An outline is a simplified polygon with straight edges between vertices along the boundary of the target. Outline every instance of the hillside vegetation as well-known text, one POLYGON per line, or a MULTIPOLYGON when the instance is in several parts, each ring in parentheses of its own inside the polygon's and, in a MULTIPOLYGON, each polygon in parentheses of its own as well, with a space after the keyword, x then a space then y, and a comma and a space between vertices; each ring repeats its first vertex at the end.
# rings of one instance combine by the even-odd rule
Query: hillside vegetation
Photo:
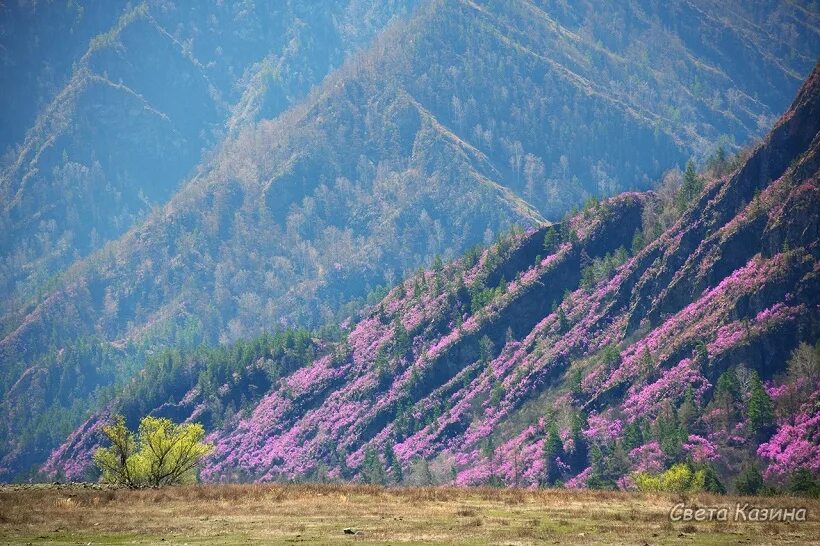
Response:
POLYGON ((7 99, 3 111, 9 132, 26 131, 16 141, 0 143, 5 159, 0 169, 0 313, 13 312, 47 287, 55 274, 114 240, 169 201, 188 178, 196 177, 208 155, 226 137, 259 120, 276 116, 299 101, 349 54, 368 43, 393 17, 406 13, 412 1, 378 2, 339 0, 318 11, 303 3, 264 4, 180 3, 151 1, 134 4, 119 1, 91 2, 86 5, 50 3, 35 7, 14 4, 2 7, 10 23, 0 23, 0 45, 5 46, 5 69, 0 84, 7 99), (38 115, 24 115, 36 106, 38 115))
MULTIPOLYGON (((44 105, 23 141, 11 150, 0 183, 0 295, 0 356, 6 439, 43 429, 64 431, 104 398, 102 390, 126 382, 157 350, 247 339, 266 330, 319 326, 345 319, 366 300, 440 256, 450 261, 475 244, 488 244, 515 225, 538 229, 589 199, 647 187, 672 165, 729 153, 765 132, 813 64, 819 41, 816 9, 792 3, 714 2, 578 4, 571 9, 562 2, 366 2, 335 2, 320 14, 296 1, 271 11, 251 4, 184 7, 167 2, 89 9, 90 20, 73 13, 78 34, 65 53, 81 55, 54 77, 65 84, 52 96, 38 94, 44 105), (72 376, 56 393, 57 377, 72 376)), ((37 32, 69 33, 58 9, 31 27, 37 32)), ((19 444, 0 447, 8 472, 22 471, 19 444)), ((35 38, 14 32, 17 46, 45 57, 35 38)), ((631 233, 616 235, 603 256, 631 243, 631 233)), ((637 198, 629 214, 639 214, 645 198, 637 198)), ((490 335, 499 351, 504 341, 490 335)))
MULTIPOLYGON (((225 412, 219 393, 228 393, 248 375, 240 368, 214 393, 189 380, 190 389, 153 410, 180 419, 219 415, 208 439, 217 445, 200 476, 207 480, 355 480, 373 483, 438 483, 658 489, 756 492, 765 487, 816 495, 820 453, 817 423, 818 385, 817 240, 820 72, 816 69, 762 144, 730 161, 716 159, 702 178, 690 166, 679 181, 667 180, 655 192, 627 193, 589 205, 555 225, 513 231, 490 246, 408 277, 339 332, 328 331, 312 362, 287 369, 278 364, 258 399, 246 400, 239 413, 225 412)), ((89 419, 51 458, 43 470, 72 479, 84 477, 97 429, 108 418, 105 411, 89 419)), ((248 373, 268 362, 258 346, 249 352, 237 345, 248 373)), ((108 408, 137 403, 127 392, 108 408)), ((187 369, 201 370, 198 358, 190 358, 187 369)))

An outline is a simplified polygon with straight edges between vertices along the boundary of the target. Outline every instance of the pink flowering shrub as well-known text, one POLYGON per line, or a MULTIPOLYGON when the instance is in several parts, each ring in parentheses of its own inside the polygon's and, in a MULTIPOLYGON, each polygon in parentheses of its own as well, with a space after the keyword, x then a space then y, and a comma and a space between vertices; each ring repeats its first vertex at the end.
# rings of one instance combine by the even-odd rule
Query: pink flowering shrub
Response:
POLYGON ((619 419, 611 419, 602 414, 592 414, 588 416, 588 428, 582 432, 587 439, 603 444, 609 444, 619 438, 623 427, 623 422, 619 419))
POLYGON ((710 461, 717 460, 719 457, 717 446, 704 437, 696 435, 689 435, 687 441, 682 445, 682 449, 689 454, 693 461, 700 463, 710 461))
POLYGON ((592 474, 592 469, 590 466, 583 470, 583 471, 564 482, 564 486, 568 489, 583 489, 587 487, 587 482, 592 474))
POLYGON ((85 479, 89 471, 93 470, 92 455, 99 445, 101 431, 107 420, 107 414, 91 417, 72 433, 60 447, 54 451, 43 466, 41 471, 47 476, 53 478, 62 478, 73 481, 81 481, 85 479))
POLYGON ((648 443, 633 449, 628 453, 634 471, 639 472, 659 473, 665 469, 664 461, 665 457, 658 442, 652 441, 648 443))
POLYGON ((637 418, 654 416, 666 401, 676 401, 682 398, 687 388, 692 387, 697 400, 701 399, 704 393, 711 385, 701 373, 697 364, 692 359, 687 358, 682 360, 675 366, 665 371, 658 380, 651 384, 646 386, 636 383, 629 388, 627 398, 622 404, 622 408, 629 421, 633 422, 637 418))
MULTIPOLYGON (((782 422, 773 436, 766 442, 759 446, 757 454, 768 463, 764 471, 764 477, 781 481, 799 469, 806 469, 817 475, 820 471, 820 413, 815 402, 806 404, 804 411, 782 422)), ((813 397, 814 401, 820 400, 820 392, 816 392, 813 397)))

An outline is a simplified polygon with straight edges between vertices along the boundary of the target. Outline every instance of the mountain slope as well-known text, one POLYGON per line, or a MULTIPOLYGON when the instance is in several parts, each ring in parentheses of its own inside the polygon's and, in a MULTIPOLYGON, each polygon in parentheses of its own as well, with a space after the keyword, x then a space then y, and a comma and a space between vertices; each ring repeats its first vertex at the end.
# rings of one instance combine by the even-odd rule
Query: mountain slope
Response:
MULTIPOLYGON (((769 480, 783 480, 799 469, 820 473, 816 426, 820 374, 816 356, 794 377, 795 356, 787 373, 785 362, 800 342, 816 343, 820 329, 818 310, 818 219, 820 148, 820 70, 815 70, 769 136, 729 174, 712 180, 669 228, 630 257, 622 249, 635 241, 635 233, 651 235, 658 209, 668 205, 660 193, 625 194, 590 207, 555 227, 513 233, 488 249, 406 279, 349 327, 347 338, 319 359, 275 381, 248 416, 237 416, 210 434, 217 447, 201 475, 207 480, 356 478, 367 481, 436 479, 464 484, 544 484, 567 479, 568 486, 633 487, 634 472, 657 472, 679 461, 714 467, 725 482, 739 474, 743 464, 759 459, 769 480), (776 410, 765 423, 746 409, 751 396, 766 401, 776 410)), ((80 476, 103 414, 90 420, 47 463, 47 471, 80 476)), ((173 417, 196 419, 209 403, 195 387, 175 400, 173 417)))
MULTIPOLYGON (((71 266, 47 284, 37 274, 22 298, 11 300, 1 326, 2 389, 8 407, 27 397, 37 411, 6 427, 10 439, 16 429, 44 427, 43 415, 66 409, 65 399, 87 409, 97 388, 127 379, 139 367, 143 355, 162 346, 234 341, 274 327, 323 324, 344 316, 376 287, 389 284, 440 255, 453 258, 475 243, 488 242, 515 223, 536 228, 592 195, 612 194, 631 187, 645 188, 667 168, 693 155, 706 156, 724 133, 729 147, 758 135, 799 84, 797 74, 810 69, 818 42, 814 13, 791 4, 773 7, 769 17, 740 3, 681 2, 671 20, 664 6, 634 2, 602 12, 599 5, 585 2, 573 10, 548 2, 475 3, 466 2, 426 2, 411 16, 385 29, 371 45, 331 74, 304 99, 273 119, 252 123, 257 102, 252 93, 239 100, 227 125, 230 133, 170 200, 114 241, 71 266), (90 339, 110 353, 90 380, 67 384, 65 396, 53 397, 52 387, 67 369, 60 352, 90 339)), ((29 229, 39 213, 33 199, 18 228, 39 242, 48 241, 29 229)), ((9 260, 10 275, 27 274, 22 264, 41 251, 9 260)), ((273 59, 256 68, 275 71, 273 59)), ((58 200, 64 192, 42 191, 58 200)))
POLYGON ((0 293, 4 294, 2 312, 29 299, 52 275, 116 238, 149 214, 153 207, 166 203, 211 148, 225 136, 264 117, 274 117, 300 99, 351 52, 368 43, 375 33, 412 3, 403 1, 380 3, 353 0, 330 3, 320 14, 300 2, 271 8, 207 3, 189 6, 150 1, 133 6, 105 2, 78 9, 75 19, 64 14, 61 6, 44 5, 32 22, 22 7, 10 9, 29 32, 11 33, 9 55, 19 55, 6 83, 11 100, 30 87, 15 74, 37 74, 37 61, 53 63, 56 71, 68 69, 53 97, 43 93, 46 103, 17 147, 9 150, 9 158, 0 175, 0 232, 0 293), (40 51, 34 46, 51 31, 62 31, 69 45, 59 52, 40 51), (85 46, 76 57, 64 58, 67 52, 77 50, 80 43, 85 46), (65 21, 73 21, 70 32, 62 28, 65 21), (112 20, 110 27, 100 26, 99 20, 112 20), (90 38, 88 27, 99 29, 90 38), (27 65, 24 51, 31 55, 27 65))
MULTIPOLYGON (((234 287, 229 280, 215 312, 195 311, 203 322, 215 324, 202 333, 209 339, 249 334, 286 316, 293 322, 318 323, 339 307, 335 301, 319 311, 321 274, 338 261, 325 260, 331 227, 384 242, 388 248, 397 241, 393 233, 375 233, 367 214, 353 219, 334 201, 340 179, 361 187, 359 194, 341 199, 351 208, 371 206, 364 195, 374 178, 391 173, 397 183, 417 171, 442 183, 452 176, 451 153, 460 161, 459 173, 495 194, 514 213, 498 221, 482 218, 491 233, 513 221, 528 223, 541 218, 517 200, 524 199, 545 216, 556 217, 590 194, 609 194, 633 186, 646 186, 667 166, 695 152, 703 154, 721 133, 743 141, 764 127, 772 108, 754 97, 765 89, 772 102, 784 102, 766 83, 776 82, 774 89, 788 88, 796 73, 772 52, 762 54, 765 69, 751 70, 767 41, 761 38, 731 44, 732 64, 702 43, 711 32, 748 36, 749 28, 729 26, 720 6, 701 20, 679 19, 680 35, 663 31, 661 15, 637 4, 611 15, 634 26, 607 48, 600 44, 608 30, 589 7, 570 14, 559 7, 522 2, 506 8, 465 3, 428 5, 412 20, 383 34, 372 48, 329 79, 312 97, 276 122, 259 124, 226 141, 166 210, 159 210, 142 226, 91 260, 79 264, 52 290, 26 304, 18 300, 3 321, 7 348, 25 338, 29 346, 61 345, 83 331, 68 323, 57 340, 48 340, 27 331, 78 276, 88 285, 96 275, 119 307, 113 328, 98 322, 86 328, 108 339, 134 336, 122 327, 159 321, 161 316, 179 315, 180 283, 169 286, 169 260, 157 260, 166 239, 208 237, 185 262, 211 271, 192 281, 197 294, 214 292, 216 264, 221 264, 228 279, 244 268, 257 277, 272 266, 274 278, 234 287), (269 231, 275 227, 288 232, 288 245, 250 268, 245 249, 270 248, 269 231), (150 301, 130 287, 133 266, 152 261, 152 293, 168 294, 150 301), (242 212, 243 242, 258 241, 258 245, 225 244, 238 236, 224 224, 233 221, 234 208, 242 212), (112 251, 123 254, 117 260, 133 264, 117 273, 95 263, 112 251), (735 82, 729 74, 739 64, 749 73, 765 73, 770 81, 735 82), (205 229, 200 212, 185 210, 196 205, 219 217, 220 229, 205 229), (707 99, 688 90, 693 80, 712 89, 728 89, 707 99), (210 191, 225 195, 226 210, 214 211, 214 198, 190 198, 210 191), (294 308, 282 287, 295 284, 305 303, 294 308), (680 60, 681 66, 665 66, 651 56, 659 51, 680 60), (645 93, 624 85, 636 78, 644 81, 645 93), (221 249, 242 248, 243 256, 219 255, 221 249), (712 65, 697 58, 701 54, 726 64, 712 65), (670 45, 666 49, 646 47, 662 39, 670 45), (268 208, 249 211, 262 198, 268 208), (247 293, 248 305, 235 305, 247 293), (170 209, 192 217, 184 221, 170 209), (130 311, 137 302, 144 313, 130 311)), ((329 284, 342 302, 363 292, 361 288, 395 278, 395 273, 416 267, 436 253, 454 253, 482 239, 484 228, 455 221, 451 233, 436 226, 438 213, 401 201, 413 198, 411 191, 388 194, 382 205, 403 208, 402 215, 420 216, 439 242, 422 243, 400 258, 386 247, 368 251, 366 282, 329 284), (392 256, 373 269, 380 256, 392 256)), ((72 185, 88 176, 101 183, 108 179, 78 165, 67 170, 72 185)), ((479 208, 493 202, 470 198, 471 206, 458 207, 459 213, 481 218, 479 208)), ((818 43, 810 24, 799 32, 809 51, 818 43)), ((789 58, 808 69, 807 53, 789 48, 789 58)), ((37 214, 20 212, 23 232, 37 214)), ((88 217, 111 207, 96 207, 92 199, 88 217)), ((9 271, 26 271, 14 266, 26 258, 11 259, 9 271)), ((18 250, 26 247, 7 229, 18 250)), ((341 268, 358 268, 355 258, 341 268)), ((68 251, 77 245, 61 244, 57 246, 68 251)))
MULTIPOLYGON (((681 402, 688 385, 706 398, 722 373, 741 363, 768 379, 783 370, 783 361, 800 340, 817 340, 818 179, 820 72, 815 71, 786 115, 768 138, 733 175, 714 181, 671 229, 596 285, 573 290, 553 313, 548 311, 564 290, 577 286, 578 268, 572 257, 582 249, 593 259, 625 243, 650 197, 624 196, 590 211, 591 220, 578 218, 578 241, 561 244, 555 253, 531 267, 531 260, 519 262, 517 279, 484 310, 467 317, 462 327, 434 329, 451 305, 423 307, 433 317, 417 324, 413 297, 395 292, 379 305, 381 310, 359 323, 348 336, 352 354, 340 361, 320 361, 287 382, 288 387, 265 398, 251 416, 219 437, 217 451, 204 474, 207 478, 231 477, 237 470, 257 479, 306 476, 321 462, 336 470, 328 445, 347 454, 346 465, 363 473, 362 461, 369 446, 382 453, 387 443, 403 466, 418 456, 452 461, 457 483, 483 483, 493 473, 508 483, 537 481, 543 439, 537 426, 524 426, 526 418, 538 420, 536 397, 558 395, 562 371, 580 369, 582 378, 577 390, 553 399, 548 415, 557 420, 573 408, 588 412, 588 438, 605 449, 619 441, 618 424, 660 418, 664 402, 681 402), (401 320, 413 344, 407 353, 388 359, 387 383, 379 379, 378 348, 395 350, 397 343, 393 320, 401 320), (341 385, 328 391, 318 386, 346 367, 341 385), (479 339, 485 335, 498 350, 484 354, 479 339), (486 439, 495 437, 498 453, 487 455, 486 439), (433 417, 433 423, 411 426, 405 422, 433 417), (607 358, 607 347, 616 347, 615 358, 607 358)), ((705 416, 701 424, 718 444, 721 430, 705 416)), ((520 244, 543 239, 538 231, 520 244)), ((471 288, 469 271, 464 284, 471 288)))

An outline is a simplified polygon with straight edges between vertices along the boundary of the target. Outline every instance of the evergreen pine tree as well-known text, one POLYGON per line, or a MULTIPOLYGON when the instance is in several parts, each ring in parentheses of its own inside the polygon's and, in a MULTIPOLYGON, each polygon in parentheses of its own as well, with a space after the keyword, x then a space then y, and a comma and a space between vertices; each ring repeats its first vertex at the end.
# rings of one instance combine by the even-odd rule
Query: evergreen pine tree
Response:
POLYGON ((644 443, 643 436, 639 423, 636 420, 635 422, 629 423, 624 427, 624 436, 623 445, 626 450, 630 450, 640 446, 644 443))
POLYGON ((494 350, 494 346, 492 342, 488 336, 484 335, 479 341, 479 360, 483 365, 487 365, 492 359, 494 350))
POLYGON ((403 473, 400 461, 396 458, 392 442, 388 441, 386 444, 384 451, 384 458, 386 467, 392 471, 393 477, 393 481, 397 484, 401 484, 403 481, 403 473))
POLYGON ((588 487, 592 489, 603 489, 610 486, 605 477, 606 473, 605 460, 601 447, 594 443, 589 448, 590 475, 587 481, 588 487))
POLYGON ((429 466, 429 462, 425 459, 421 459, 421 475, 422 485, 429 486, 434 485, 434 479, 431 471, 429 466))
POLYGON ((749 423, 750 431, 758 441, 766 441, 771 434, 774 428, 774 414, 772 400, 766 392, 764 387, 757 373, 753 371, 751 379, 751 392, 747 406, 747 415, 749 423))
POLYGON ((669 460, 677 460, 680 454, 682 446, 681 436, 676 414, 674 408, 668 399, 655 419, 653 435, 659 443, 664 454, 669 460))
POLYGON ((688 385, 684 395, 684 399, 678 411, 678 419, 681 427, 687 435, 695 432, 695 424, 697 417, 697 408, 692 387, 688 385))
POLYGON ((745 466, 736 479, 734 483, 735 492, 742 495, 757 495, 763 485, 763 478, 758 468, 754 464, 750 464, 745 466))
POLYGON ((405 356, 411 346, 411 342, 410 337, 401 320, 397 317, 394 322, 393 356, 399 358, 405 356))
POLYGON ((544 242, 544 248, 547 255, 553 254, 558 245, 560 237, 554 226, 550 226, 547 230, 545 235, 544 242))
POLYGON ((611 454, 606 458, 605 465, 605 482, 611 487, 615 488, 618 478, 622 477, 628 473, 631 463, 622 443, 618 442, 612 450, 611 454))
POLYGON ((703 490, 710 493, 719 494, 725 494, 726 490, 719 478, 718 474, 711 465, 707 465, 702 468, 703 478, 703 490))
POLYGON ((557 310, 558 326, 558 332, 562 334, 566 332, 569 328, 569 322, 563 309, 560 305, 557 310))
POLYGON ((721 411, 724 428, 727 432, 732 427, 737 420, 737 403, 740 399, 739 386, 734 370, 728 370, 719 376, 710 405, 721 411))
POLYGON ((573 471, 579 472, 586 468, 589 464, 589 445, 586 437, 584 436, 583 431, 587 427, 586 416, 581 412, 573 414, 571 425, 571 434, 573 442, 573 450, 570 462, 573 471))
POLYGON ((682 184, 677 196, 676 203, 679 210, 684 210, 689 204, 693 200, 699 195, 703 188, 703 182, 697 174, 693 160, 688 160, 682 184))
POLYGON ((368 446, 365 451, 362 467, 362 479, 364 483, 385 485, 387 480, 386 473, 382 462, 375 450, 372 446, 368 446))
POLYGON ((562 440, 561 439, 556 425, 553 421, 549 428, 543 449, 545 462, 545 483, 552 486, 556 481, 562 477, 561 472, 556 463, 556 458, 564 462, 566 457, 562 440))

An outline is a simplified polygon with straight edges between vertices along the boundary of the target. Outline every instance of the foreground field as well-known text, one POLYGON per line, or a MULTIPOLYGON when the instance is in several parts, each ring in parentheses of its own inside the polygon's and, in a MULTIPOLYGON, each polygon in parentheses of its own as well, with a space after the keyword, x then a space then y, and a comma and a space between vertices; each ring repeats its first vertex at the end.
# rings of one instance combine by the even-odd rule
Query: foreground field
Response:
POLYGON ((151 490, 98 489, 87 486, 0 486, 0 544, 294 544, 333 544, 351 542, 386 544, 409 542, 433 544, 751 544, 820 544, 820 501, 789 498, 738 498, 701 495, 685 499, 673 496, 554 490, 538 491, 491 489, 419 488, 388 489, 343 485, 217 485, 179 487, 151 490), (753 507, 806 507, 808 516, 806 522, 731 522, 736 502, 753 507), (684 500, 688 507, 730 506, 729 521, 693 522, 670 522, 671 508, 684 500))

